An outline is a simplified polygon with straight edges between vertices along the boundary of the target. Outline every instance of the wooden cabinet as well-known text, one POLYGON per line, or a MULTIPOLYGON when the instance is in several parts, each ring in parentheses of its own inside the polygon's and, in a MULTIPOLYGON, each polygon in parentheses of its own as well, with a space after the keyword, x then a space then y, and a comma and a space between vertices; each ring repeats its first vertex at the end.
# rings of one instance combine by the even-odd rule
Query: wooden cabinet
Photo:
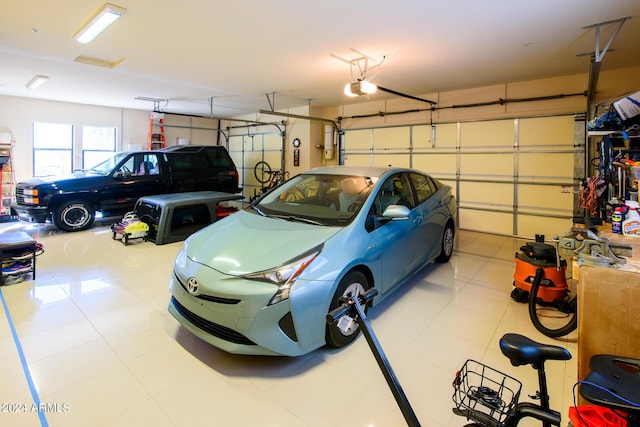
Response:
POLYGON ((583 265, 579 269, 578 307, 578 379, 583 380, 589 371, 589 361, 592 356, 598 354, 609 354, 640 359, 640 290, 640 271, 635 266, 628 270, 583 265))

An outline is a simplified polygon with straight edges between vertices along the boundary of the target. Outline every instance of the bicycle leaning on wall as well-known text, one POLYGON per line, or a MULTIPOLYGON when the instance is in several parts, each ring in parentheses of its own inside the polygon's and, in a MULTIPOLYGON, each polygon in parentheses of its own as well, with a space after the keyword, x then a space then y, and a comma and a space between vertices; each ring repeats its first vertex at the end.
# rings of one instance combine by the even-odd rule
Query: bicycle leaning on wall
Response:
POLYGON ((254 191, 254 195, 250 199, 251 202, 265 194, 270 190, 285 181, 289 179, 289 172, 282 170, 272 170, 271 166, 266 161, 258 161, 254 167, 254 175, 257 181, 262 185, 259 193, 254 191))

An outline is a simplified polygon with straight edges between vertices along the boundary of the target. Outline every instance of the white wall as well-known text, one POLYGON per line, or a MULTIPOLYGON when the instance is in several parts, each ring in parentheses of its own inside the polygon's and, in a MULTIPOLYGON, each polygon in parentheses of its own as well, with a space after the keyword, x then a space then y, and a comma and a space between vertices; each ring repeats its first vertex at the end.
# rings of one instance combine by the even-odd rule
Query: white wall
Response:
MULTIPOLYGON (((148 145, 149 123, 149 111, 134 110, 24 98, 0 95, 0 130, 10 131, 15 142, 13 151, 15 175, 18 182, 32 177, 33 173, 32 143, 33 137, 33 122, 43 122, 114 127, 118 129, 116 151, 128 150, 130 145, 138 145, 145 149, 148 145)), ((165 119, 165 133, 167 146, 175 145, 178 138, 188 139, 191 144, 212 145, 217 144, 217 120, 202 118, 167 115, 165 119)))

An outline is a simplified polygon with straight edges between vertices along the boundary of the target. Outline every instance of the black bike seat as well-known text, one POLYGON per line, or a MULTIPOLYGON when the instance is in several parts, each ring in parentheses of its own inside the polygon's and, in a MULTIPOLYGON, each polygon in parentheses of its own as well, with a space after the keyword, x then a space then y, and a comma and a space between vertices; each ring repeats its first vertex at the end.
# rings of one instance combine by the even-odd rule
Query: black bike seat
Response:
POLYGON ((595 355, 590 358, 590 372, 580 386, 580 394, 587 400, 593 403, 613 409, 617 409, 631 413, 640 414, 640 359, 635 359, 610 355, 595 355))
POLYGON ((532 364, 536 367, 548 360, 568 360, 572 357, 570 353, 567 349, 558 346, 539 343, 519 334, 509 333, 503 336, 500 341, 500 348, 502 352, 511 362, 513 366, 519 366, 528 364, 532 364))

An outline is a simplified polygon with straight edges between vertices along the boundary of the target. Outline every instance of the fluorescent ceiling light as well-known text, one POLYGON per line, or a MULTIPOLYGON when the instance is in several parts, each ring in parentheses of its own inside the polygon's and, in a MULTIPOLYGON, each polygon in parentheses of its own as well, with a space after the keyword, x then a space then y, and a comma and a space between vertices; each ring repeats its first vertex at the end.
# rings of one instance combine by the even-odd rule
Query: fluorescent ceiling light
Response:
POLYGON ((26 88, 31 89, 35 89, 42 85, 43 84, 48 81, 49 77, 47 76, 40 75, 36 75, 26 84, 26 88))
POLYGON ((91 42, 96 37, 109 26, 119 18, 126 13, 126 9, 107 3, 105 3, 97 13, 91 18, 87 24, 80 29, 74 36, 77 42, 84 44, 91 42))
POLYGON ((377 86, 374 84, 366 80, 358 80, 353 82, 346 84, 344 90, 345 95, 352 97, 363 95, 374 94, 377 90, 377 86))

